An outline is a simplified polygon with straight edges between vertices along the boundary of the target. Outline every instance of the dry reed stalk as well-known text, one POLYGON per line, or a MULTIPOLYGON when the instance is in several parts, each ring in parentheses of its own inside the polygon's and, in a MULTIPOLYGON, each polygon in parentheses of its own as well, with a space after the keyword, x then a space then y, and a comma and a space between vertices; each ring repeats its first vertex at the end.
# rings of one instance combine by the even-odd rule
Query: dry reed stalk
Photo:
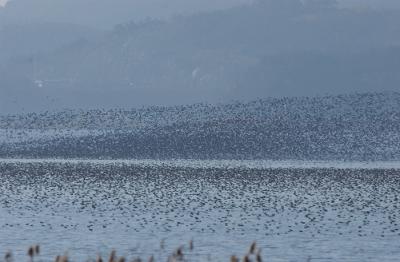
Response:
POLYGON ((109 258, 108 262, 115 262, 116 260, 116 251, 114 250, 112 250, 109 258))
POLYGON ((262 262, 261 251, 261 249, 258 249, 256 256, 256 262, 262 262))
POLYGON ((189 243, 189 249, 192 251, 194 249, 193 240, 190 240, 189 243))
MULTIPOLYGON (((248 253, 243 257, 243 262, 251 262, 254 257, 254 262, 262 262, 261 249, 257 248, 256 242, 253 242, 250 246, 248 253)), ((186 259, 184 259, 184 246, 180 246, 180 247, 176 249, 174 253, 169 257, 168 256, 168 262, 189 261, 186 259)), ((34 257, 40 254, 40 245, 34 245, 29 248, 27 253, 30 258, 30 261, 33 262, 34 257)), ((108 262, 125 262, 127 261, 125 257, 118 258, 115 250, 112 250, 109 257, 108 262)), ((54 262, 68 262, 69 260, 67 255, 62 256, 57 256, 54 262)), ((4 261, 7 262, 13 262, 12 255, 10 251, 5 254, 4 261)), ((239 262, 240 260, 237 256, 233 255, 230 258, 230 262, 239 262)), ((189 240, 189 248, 191 251, 194 249, 193 240, 189 240)), ((94 261, 97 262, 103 262, 103 260, 99 254, 94 261)), ((154 262, 155 260, 153 255, 149 257, 148 262, 154 262)), ((131 261, 133 262, 142 262, 141 258, 139 257, 131 261)), ((160 246, 163 250, 164 246, 164 240, 161 240, 160 246)), ((209 262, 211 259, 210 254, 208 258, 209 262)), ((311 260, 310 256, 307 261, 311 260)))

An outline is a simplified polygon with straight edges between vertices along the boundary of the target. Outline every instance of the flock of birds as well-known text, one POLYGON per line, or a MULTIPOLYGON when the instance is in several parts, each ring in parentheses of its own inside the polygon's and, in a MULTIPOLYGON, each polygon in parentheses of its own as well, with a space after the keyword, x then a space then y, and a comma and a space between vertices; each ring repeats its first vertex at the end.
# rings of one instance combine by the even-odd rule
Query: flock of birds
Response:
POLYGON ((203 104, 163 107, 146 107, 137 109, 89 110, 69 110, 58 112, 33 113, 17 115, 0 116, 0 157, 21 157, 100 158, 132 158, 227 159, 258 159, 367 160, 391 160, 400 158, 400 93, 367 93, 361 94, 320 97, 281 98, 213 105, 203 104))
MULTIPOLYGON (((37 241, 55 251, 68 247, 81 258, 98 250, 116 248, 130 255, 158 255, 155 247, 160 239, 170 239, 170 249, 190 238, 195 237, 198 247, 194 260, 206 257, 212 252, 217 260, 225 258, 234 250, 239 250, 254 240, 258 240, 262 249, 271 257, 295 258, 304 255, 304 259, 319 249, 328 249, 341 242, 356 245, 355 238, 377 252, 375 259, 385 252, 393 258, 400 256, 400 248, 395 243, 400 237, 400 171, 393 169, 360 170, 312 169, 300 169, 198 168, 117 164, 22 163, 1 163, 0 168, 0 220, 1 242, 12 250, 22 246, 20 234, 30 241, 37 241), (282 250, 277 247, 282 240, 291 245, 282 250), (391 244, 379 246, 386 241, 391 244), (314 248, 306 245, 311 242, 314 248), (347 237, 353 241, 346 242, 347 237)), ((373 261, 374 255, 367 252, 366 261, 373 261)), ((341 259, 350 259, 352 255, 341 253, 341 259)), ((347 251, 352 252, 357 246, 347 246, 347 251)), ((324 254, 327 261, 332 258, 324 254)))

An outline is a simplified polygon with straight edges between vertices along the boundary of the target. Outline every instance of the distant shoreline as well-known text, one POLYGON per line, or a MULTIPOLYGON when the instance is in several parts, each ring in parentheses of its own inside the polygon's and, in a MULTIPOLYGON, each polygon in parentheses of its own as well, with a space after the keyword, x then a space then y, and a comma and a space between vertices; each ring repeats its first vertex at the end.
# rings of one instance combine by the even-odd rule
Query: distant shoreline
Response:
POLYGON ((23 158, 4 158, 0 160, 0 164, 33 164, 37 163, 52 164, 81 164, 104 165, 133 165, 155 167, 153 166, 168 167, 199 168, 222 168, 233 169, 237 168, 256 169, 280 169, 284 168, 297 169, 325 169, 329 168, 340 169, 400 169, 400 161, 319 161, 285 160, 280 161, 278 160, 206 160, 184 159, 161 160, 151 159, 77 159, 47 158, 43 159, 23 158))

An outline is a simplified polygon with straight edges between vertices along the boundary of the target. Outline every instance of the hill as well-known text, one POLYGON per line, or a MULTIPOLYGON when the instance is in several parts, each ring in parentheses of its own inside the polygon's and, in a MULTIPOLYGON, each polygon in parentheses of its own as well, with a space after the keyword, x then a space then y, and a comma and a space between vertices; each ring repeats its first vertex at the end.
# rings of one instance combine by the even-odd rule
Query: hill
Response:
MULTIPOLYGON (((267 0, 248 5, 193 15, 175 17, 169 20, 128 21, 98 35, 83 37, 61 43, 47 52, 40 52, 34 57, 21 55, 18 59, 9 59, 0 66, 0 111, 7 112, 58 110, 65 108, 96 108, 100 105, 109 108, 138 106, 187 104, 203 102, 216 103, 239 99, 253 100, 262 97, 330 95, 357 92, 397 91, 399 83, 400 39, 399 10, 355 10, 338 8, 332 1, 267 0)), ((30 43, 36 39, 33 34, 23 34, 22 43, 30 43)), ((44 35, 42 43, 51 43, 49 36, 44 35)), ((7 45, 11 47, 19 40, 15 38, 7 45)), ((60 32, 68 32, 60 27, 60 32)))

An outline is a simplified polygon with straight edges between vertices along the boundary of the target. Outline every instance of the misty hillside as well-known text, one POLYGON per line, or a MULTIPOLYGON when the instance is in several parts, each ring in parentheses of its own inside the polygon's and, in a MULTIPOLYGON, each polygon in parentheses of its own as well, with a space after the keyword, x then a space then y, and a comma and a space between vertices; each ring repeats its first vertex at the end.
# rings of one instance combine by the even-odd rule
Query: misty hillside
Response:
POLYGON ((3 65, 9 60, 16 59, 25 60, 34 56, 39 56, 45 54, 49 54, 58 50, 60 47, 69 45, 74 42, 84 39, 94 39, 99 35, 101 31, 96 30, 82 26, 72 24, 50 23, 35 23, 31 24, 7 25, 0 27, 0 61, 3 65))
POLYGON ((149 107, 127 110, 117 109, 113 110, 67 111, 33 114, 1 116, 0 121, 1 132, 0 137, 0 156, 5 157, 52 157, 87 158, 147 158, 244 159, 351 160, 400 160, 400 93, 367 93, 361 94, 308 98, 304 97, 259 100, 246 103, 238 102, 218 105, 202 104, 168 107, 149 107))
POLYGON ((309 93, 325 93, 344 94, 355 90, 358 91, 370 92, 378 89, 382 91, 399 90, 400 78, 400 47, 394 48, 374 49, 364 53, 352 54, 329 55, 320 53, 311 52, 299 53, 287 55, 274 55, 265 57, 257 64, 246 71, 238 82, 240 86, 245 87, 240 92, 241 97, 249 97, 254 98, 258 96, 264 97, 271 96, 300 96, 305 94, 304 89, 309 93))
MULTIPOLYGON (((235 98, 253 100, 259 97, 280 96, 304 96, 350 92, 397 91, 399 86, 400 28, 400 10, 385 11, 341 9, 332 1, 266 0, 249 5, 188 16, 178 16, 167 21, 149 20, 122 23, 106 33, 83 34, 77 28, 76 38, 65 36, 65 41, 57 45, 44 35, 41 41, 50 46, 48 52, 37 48, 33 55, 0 61, 0 111, 5 112, 56 110, 74 107, 95 108, 99 105, 108 108, 150 105, 168 105, 204 102, 225 102, 235 98)), ((35 37, 28 34, 25 43, 29 43, 32 39, 41 45, 35 37)), ((10 37, 7 46, 11 46, 19 39, 10 37)))

